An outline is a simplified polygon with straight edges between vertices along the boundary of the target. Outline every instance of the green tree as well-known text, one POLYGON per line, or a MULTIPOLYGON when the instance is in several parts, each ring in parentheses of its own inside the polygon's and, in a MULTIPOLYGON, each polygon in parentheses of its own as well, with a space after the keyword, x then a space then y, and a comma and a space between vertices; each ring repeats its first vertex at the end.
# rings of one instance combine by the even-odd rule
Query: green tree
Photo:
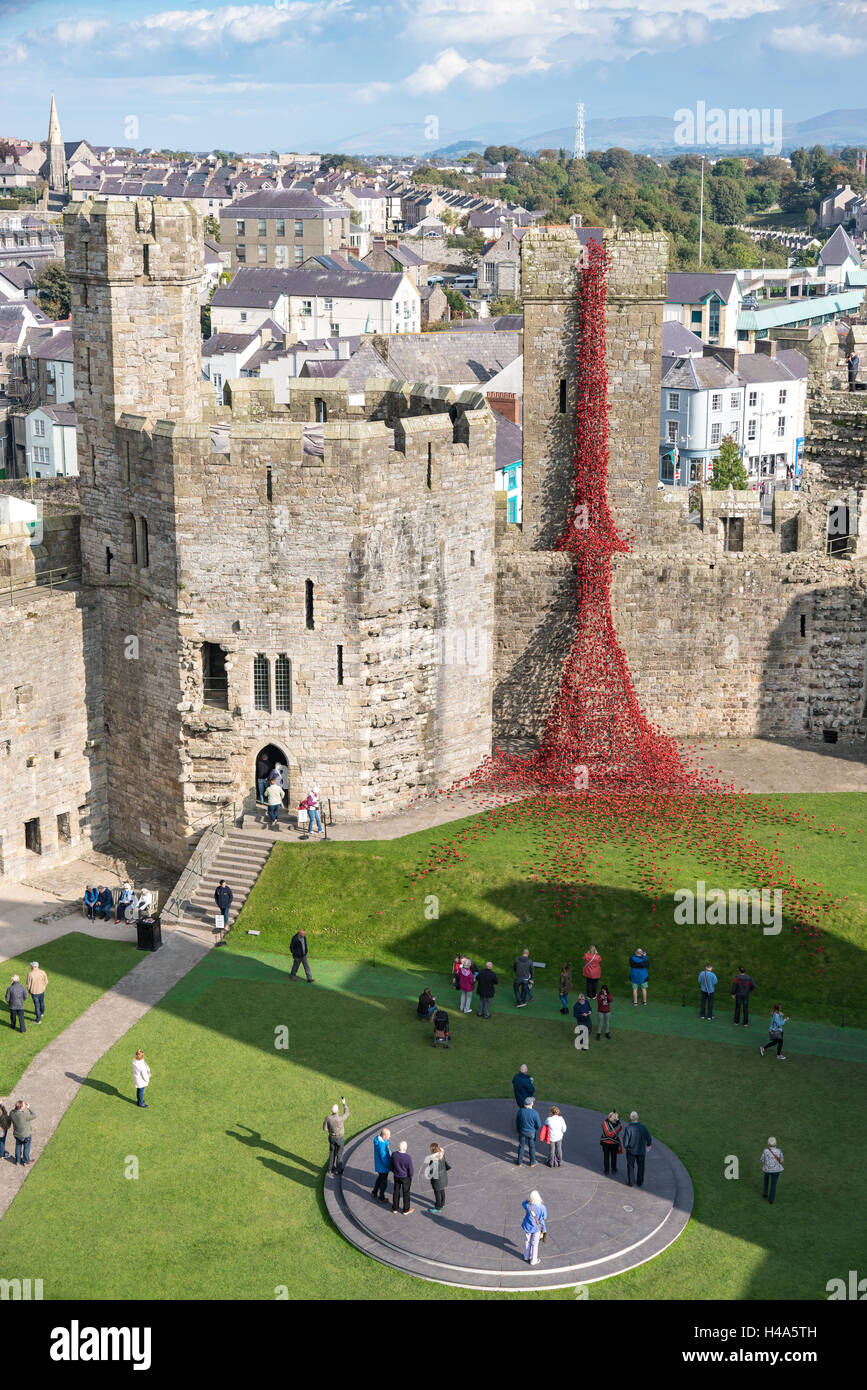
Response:
POLYGON ((212 215, 207 215, 204 220, 204 231, 205 235, 210 237, 214 240, 219 243, 221 239, 220 223, 218 218, 212 215))
POLYGON ((719 454, 713 461, 713 468, 710 486, 712 490, 727 490, 730 486, 737 490, 746 490, 748 486, 748 478, 737 445, 731 436, 725 436, 722 441, 719 454))
POLYGON ((490 307, 490 314, 495 317, 505 315, 521 314, 522 310, 518 300, 511 296, 503 296, 491 302, 490 307))
POLYGON ((815 225, 818 219, 818 215, 816 211, 813 207, 807 207, 804 213, 804 221, 808 230, 811 230, 815 225))
POLYGON ((711 203, 715 220, 724 224, 740 223, 745 219, 747 207, 745 191, 742 182, 731 178, 721 178, 710 181, 711 203))
POLYGON ((444 286, 443 288, 452 316, 458 315, 471 316, 469 308, 463 296, 457 291, 448 286, 444 286))
POLYGON ((64 264, 58 260, 48 264, 36 279, 37 299, 40 308, 50 317, 56 320, 69 318, 71 306, 70 284, 64 264))

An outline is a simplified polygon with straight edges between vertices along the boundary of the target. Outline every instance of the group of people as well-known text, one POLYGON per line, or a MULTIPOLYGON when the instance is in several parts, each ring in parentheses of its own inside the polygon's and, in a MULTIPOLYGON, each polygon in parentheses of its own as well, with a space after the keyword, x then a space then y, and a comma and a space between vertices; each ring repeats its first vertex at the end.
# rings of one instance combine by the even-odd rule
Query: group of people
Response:
POLYGON ((20 978, 17 974, 13 974, 5 995, 5 1000, 10 1012, 10 1022, 13 1032, 16 1028, 16 1022, 21 1033, 26 1033, 25 1016, 24 1012, 28 993, 33 1003, 36 1023, 41 1025, 45 1010, 44 1000, 48 979, 47 973, 39 967, 38 961, 31 961, 26 986, 21 984, 20 978))
POLYGON ((0 1099, 0 1159, 7 1158, 16 1165, 30 1167, 33 1161, 30 1157, 32 1138, 32 1122, 36 1117, 36 1113, 24 1099, 17 1100, 11 1110, 7 1110, 7 1103, 0 1099), (15 1156, 6 1153, 7 1136, 10 1128, 15 1142, 15 1156))
MULTIPOLYGON (((406 1141, 401 1141, 394 1152, 391 1148, 391 1131, 385 1126, 373 1139, 374 1185, 371 1195, 375 1201, 388 1202, 387 1189, 389 1174, 392 1178, 392 1212, 408 1215, 414 1211, 411 1201, 411 1188, 415 1173, 415 1166, 406 1141)), ((445 1151, 438 1142, 432 1142, 425 1160, 422 1172, 431 1185, 433 1205, 428 1208, 429 1214, 437 1216, 444 1210, 450 1165, 445 1156, 445 1151)))
MULTIPOLYGON (((552 1168, 563 1166, 563 1142, 567 1127, 558 1106, 552 1105, 544 1124, 535 1106, 535 1083, 526 1064, 522 1064, 511 1081, 517 1109, 514 1126, 518 1135, 516 1165, 521 1166, 526 1149, 529 1166, 536 1166, 536 1143, 547 1144, 549 1152, 547 1165, 552 1168)), ((631 1112, 628 1125, 624 1128, 616 1111, 610 1111, 602 1123, 601 1143, 604 1175, 614 1175, 617 1171, 617 1155, 626 1152, 627 1185, 643 1186, 646 1154, 652 1146, 651 1134, 639 1120, 637 1112, 631 1112)))
MULTIPOLYGON (((755 982, 743 966, 739 966, 732 981, 730 993, 734 1003, 733 1024, 749 1027, 749 1010, 751 993, 756 987, 755 982)), ((714 1000, 719 977, 714 973, 712 965, 709 961, 697 977, 700 988, 700 1010, 699 1017, 703 1020, 714 1021, 714 1000)), ((789 1020, 783 1013, 780 1002, 773 1005, 767 1042, 759 1047, 761 1057, 776 1048, 777 1060, 786 1061, 783 1053, 784 1027, 789 1020)))
MULTIPOLYGON (((257 760, 256 768, 258 804, 266 806, 266 822, 272 830, 277 824, 281 807, 288 796, 289 785, 288 770, 283 763, 272 764, 263 752, 257 760)), ((298 804, 298 829, 309 834, 324 833, 320 814, 320 794, 318 786, 314 784, 298 804), (306 816, 306 828, 303 821, 306 816)))
POLYGON ((118 891, 116 901, 110 887, 106 885, 94 886, 89 884, 85 891, 83 901, 88 920, 101 920, 110 921, 114 916, 114 924, 130 923, 149 915, 152 903, 151 892, 142 888, 137 895, 130 882, 125 882, 122 888, 118 891))

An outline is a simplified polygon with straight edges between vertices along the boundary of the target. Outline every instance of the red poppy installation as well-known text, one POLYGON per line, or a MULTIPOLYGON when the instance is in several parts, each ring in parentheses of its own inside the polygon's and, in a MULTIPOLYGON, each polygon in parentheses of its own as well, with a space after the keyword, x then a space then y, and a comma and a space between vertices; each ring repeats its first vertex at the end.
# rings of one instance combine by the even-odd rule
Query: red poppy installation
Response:
POLYGON ((784 889, 785 912, 805 942, 813 943, 821 914, 832 906, 831 893, 796 877, 778 851, 769 850, 751 835, 749 827, 803 821, 815 830, 813 819, 785 808, 745 798, 690 765, 673 739, 649 722, 641 709, 614 623, 610 593, 614 556, 630 551, 632 541, 618 531, 609 503, 606 341, 606 285, 611 253, 605 245, 590 241, 578 291, 577 397, 572 502, 567 525, 556 546, 573 558, 576 597, 575 636, 538 749, 526 757, 498 750, 451 790, 480 792, 489 808, 487 816, 434 846, 415 878, 465 859, 470 846, 505 824, 536 830, 531 841, 543 844, 539 861, 524 866, 552 899, 551 910, 562 919, 585 893, 593 893, 611 839, 633 844, 637 876, 647 894, 651 922, 657 926, 660 902, 675 884, 668 861, 687 850, 711 867, 737 874, 737 886, 784 889))

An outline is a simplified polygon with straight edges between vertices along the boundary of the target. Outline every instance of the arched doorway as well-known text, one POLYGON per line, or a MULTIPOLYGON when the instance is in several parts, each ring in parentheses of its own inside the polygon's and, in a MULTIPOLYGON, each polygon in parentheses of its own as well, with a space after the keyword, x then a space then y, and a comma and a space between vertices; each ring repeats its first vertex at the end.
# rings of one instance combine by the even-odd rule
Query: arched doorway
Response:
POLYGON ((281 771, 281 782, 286 791, 284 806, 289 807, 289 789, 288 760, 283 749, 273 744, 268 744, 259 750, 255 758, 254 773, 257 803, 261 804, 263 800, 264 787, 275 767, 279 767, 281 771))

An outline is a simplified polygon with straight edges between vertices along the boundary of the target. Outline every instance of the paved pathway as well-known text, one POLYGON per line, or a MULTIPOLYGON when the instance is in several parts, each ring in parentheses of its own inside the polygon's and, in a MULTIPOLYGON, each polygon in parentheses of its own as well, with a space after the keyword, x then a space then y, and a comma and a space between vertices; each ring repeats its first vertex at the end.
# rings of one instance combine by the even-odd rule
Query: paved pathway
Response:
MULTIPOLYGON (((179 930, 169 934, 161 951, 149 954, 36 1056, 15 1087, 13 1099, 23 1098, 31 1104, 36 1115, 31 1160, 37 1160, 96 1062, 145 1015, 156 1003, 206 955, 212 943, 207 934, 179 930)), ((4 1214, 31 1169, 0 1161, 0 1218, 4 1214)))

